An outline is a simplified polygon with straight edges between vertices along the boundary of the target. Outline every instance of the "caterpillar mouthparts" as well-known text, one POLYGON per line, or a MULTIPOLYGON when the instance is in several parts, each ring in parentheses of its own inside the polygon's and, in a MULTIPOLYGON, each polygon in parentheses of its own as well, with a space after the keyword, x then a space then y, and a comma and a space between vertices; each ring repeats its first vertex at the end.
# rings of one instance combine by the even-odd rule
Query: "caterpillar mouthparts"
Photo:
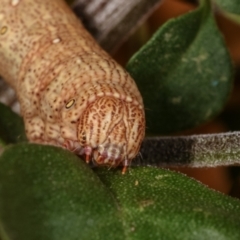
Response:
POLYGON ((98 165, 117 166, 122 163, 125 168, 123 169, 123 173, 130 162, 138 153, 144 134, 145 123, 143 110, 141 105, 137 105, 131 102, 109 96, 105 96, 97 99, 83 112, 78 127, 78 138, 81 146, 83 147, 87 163, 91 158, 94 163, 98 165))

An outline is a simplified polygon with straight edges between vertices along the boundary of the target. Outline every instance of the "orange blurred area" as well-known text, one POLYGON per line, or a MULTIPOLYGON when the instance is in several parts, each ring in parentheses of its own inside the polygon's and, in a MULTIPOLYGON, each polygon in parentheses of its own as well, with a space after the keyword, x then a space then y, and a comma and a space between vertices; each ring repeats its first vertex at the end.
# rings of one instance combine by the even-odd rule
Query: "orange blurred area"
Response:
POLYGON ((236 66, 240 66, 240 46, 239 42, 240 36, 240 25, 232 21, 227 18, 222 14, 219 11, 216 15, 216 20, 218 24, 218 26, 221 32, 222 32, 226 42, 226 44, 228 48, 233 61, 236 66))
MULTIPOLYGON (((196 8, 198 6, 179 0, 165 0, 155 12, 149 17, 148 21, 143 24, 119 50, 114 56, 117 61, 124 66, 130 57, 143 45, 144 45, 156 30, 169 19, 176 17, 196 8)), ((238 197, 240 196, 240 171, 236 168, 239 172, 239 176, 234 180, 230 173, 230 167, 218 167, 216 168, 172 168, 172 170, 184 173, 185 174, 200 181, 211 188, 219 191, 225 194, 231 194, 238 197)), ((232 129, 225 120, 221 116, 225 116, 229 117, 231 115, 226 115, 231 109, 232 118, 235 118, 235 111, 239 111, 239 122, 240 120, 240 81, 236 77, 235 81, 235 85, 231 96, 227 105, 220 117, 218 117, 209 122, 190 130, 178 133, 176 135, 189 135, 193 134, 226 132, 232 130, 238 130, 238 129, 232 129)), ((218 10, 213 13, 215 13, 217 24, 224 37, 231 56, 236 69, 240 67, 240 25, 228 19, 218 10)), ((240 121, 239 123, 239 130, 240 130, 240 121)))
POLYGON ((226 167, 219 167, 217 168, 170 168, 170 170, 172 170, 183 173, 184 174, 199 181, 210 188, 221 192, 228 195, 231 190, 231 186, 232 184, 228 171, 226 167))

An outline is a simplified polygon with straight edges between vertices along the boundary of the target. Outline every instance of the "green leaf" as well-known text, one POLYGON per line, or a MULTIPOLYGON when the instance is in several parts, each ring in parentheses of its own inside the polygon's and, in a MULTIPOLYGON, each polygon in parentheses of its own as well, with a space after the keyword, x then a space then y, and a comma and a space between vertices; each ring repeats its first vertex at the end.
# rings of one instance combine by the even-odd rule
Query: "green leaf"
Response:
POLYGON ((0 235, 4 240, 8 239, 15 240, 47 240, 106 239, 122 239, 120 236, 123 231, 117 205, 112 196, 98 178, 86 164, 76 156, 68 151, 54 147, 37 145, 24 143, 7 148, 0 158, 0 218, 1 224, 0 231, 0 235), (104 238, 106 234, 109 238, 104 238))
POLYGON ((124 224, 124 228, 130 239, 167 239, 171 240, 176 239, 227 239, 240 239, 240 201, 223 195, 211 190, 194 180, 190 179, 183 175, 168 170, 146 167, 131 169, 128 175, 121 177, 120 172, 98 170, 97 172, 104 183, 111 191, 113 195, 121 205, 122 216, 125 220, 124 224))
POLYGON ((5 105, 1 103, 0 104, 0 116, 1 114, 0 121, 0 139, 6 143, 14 143, 23 141, 27 141, 24 128, 23 120, 20 116, 13 112, 10 108, 5 105))
POLYGON ((123 176, 120 170, 95 169, 96 174, 81 160, 71 153, 60 148, 23 143, 7 148, 0 159, 0 237, 4 240, 34 240, 111 239, 187 239, 240 239, 240 201, 223 195, 211 190, 195 181, 177 173, 167 170, 148 167, 144 168, 132 168, 123 176))
POLYGON ((185 129, 195 126, 210 119, 217 114, 223 107, 229 95, 232 85, 232 67, 230 58, 225 46, 223 39, 214 21, 211 10, 209 1, 206 0, 198 9, 177 18, 172 19, 162 26, 145 46, 131 58, 127 65, 127 69, 136 81, 142 94, 145 103, 147 124, 147 131, 152 134, 168 133, 185 129))
POLYGON ((238 0, 230 0, 232 1, 226 0, 213 0, 215 1, 217 5, 223 12, 225 16, 231 19, 239 24, 240 24, 240 1, 238 0))
POLYGON ((232 1, 226 0, 214 0, 218 6, 225 10, 226 11, 237 14, 240 14, 240 1, 238 0, 230 0, 232 1))

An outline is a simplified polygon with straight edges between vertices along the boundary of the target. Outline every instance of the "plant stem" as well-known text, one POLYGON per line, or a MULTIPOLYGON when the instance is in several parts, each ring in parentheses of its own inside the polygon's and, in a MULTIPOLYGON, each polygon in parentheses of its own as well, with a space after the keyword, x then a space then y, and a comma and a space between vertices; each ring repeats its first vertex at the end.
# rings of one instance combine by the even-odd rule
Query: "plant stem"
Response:
POLYGON ((212 167, 224 165, 231 165, 240 163, 240 132, 228 132, 230 133, 210 134, 198 135, 174 137, 150 137, 145 139, 142 145, 140 152, 141 157, 139 157, 131 163, 133 166, 142 165, 165 166, 178 166, 201 167, 212 167))

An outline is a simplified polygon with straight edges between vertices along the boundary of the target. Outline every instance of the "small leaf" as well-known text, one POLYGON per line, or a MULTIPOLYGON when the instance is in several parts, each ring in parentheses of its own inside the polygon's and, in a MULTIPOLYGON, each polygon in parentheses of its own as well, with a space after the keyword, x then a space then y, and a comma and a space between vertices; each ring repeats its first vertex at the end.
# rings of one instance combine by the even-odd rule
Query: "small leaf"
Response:
POLYGON ((229 95, 232 85, 232 67, 230 58, 225 46, 223 39, 217 28, 212 15, 209 1, 205 1, 198 9, 177 18, 169 21, 163 26, 158 31, 146 45, 132 57, 127 65, 128 70, 137 83, 144 100, 146 110, 147 128, 148 132, 153 134, 168 133, 185 129, 192 127, 208 120, 217 114, 223 107, 229 95))
POLYGON ((240 24, 240 1, 238 0, 230 0, 232 1, 226 0, 213 0, 215 1, 217 5, 223 12, 225 16, 233 20, 239 24, 240 24))
POLYGON ((20 116, 15 113, 8 107, 1 103, 0 104, 0 115, 1 113, 0 122, 0 138, 6 143, 14 143, 23 141, 27 141, 25 134, 25 132, 23 120, 20 116))
POLYGON ((88 166, 83 161, 73 154, 68 151, 54 147, 37 145, 24 143, 7 148, 0 158, 0 222, 2 226, 0 228, 0 235, 4 240, 8 239, 13 240, 42 240, 111 239, 121 239, 122 227, 120 220, 116 203, 111 195, 88 166))
POLYGON ((230 0, 232 1, 226 0, 214 0, 217 4, 220 7, 226 11, 233 13, 238 14, 240 15, 240 1, 238 0, 230 0))

